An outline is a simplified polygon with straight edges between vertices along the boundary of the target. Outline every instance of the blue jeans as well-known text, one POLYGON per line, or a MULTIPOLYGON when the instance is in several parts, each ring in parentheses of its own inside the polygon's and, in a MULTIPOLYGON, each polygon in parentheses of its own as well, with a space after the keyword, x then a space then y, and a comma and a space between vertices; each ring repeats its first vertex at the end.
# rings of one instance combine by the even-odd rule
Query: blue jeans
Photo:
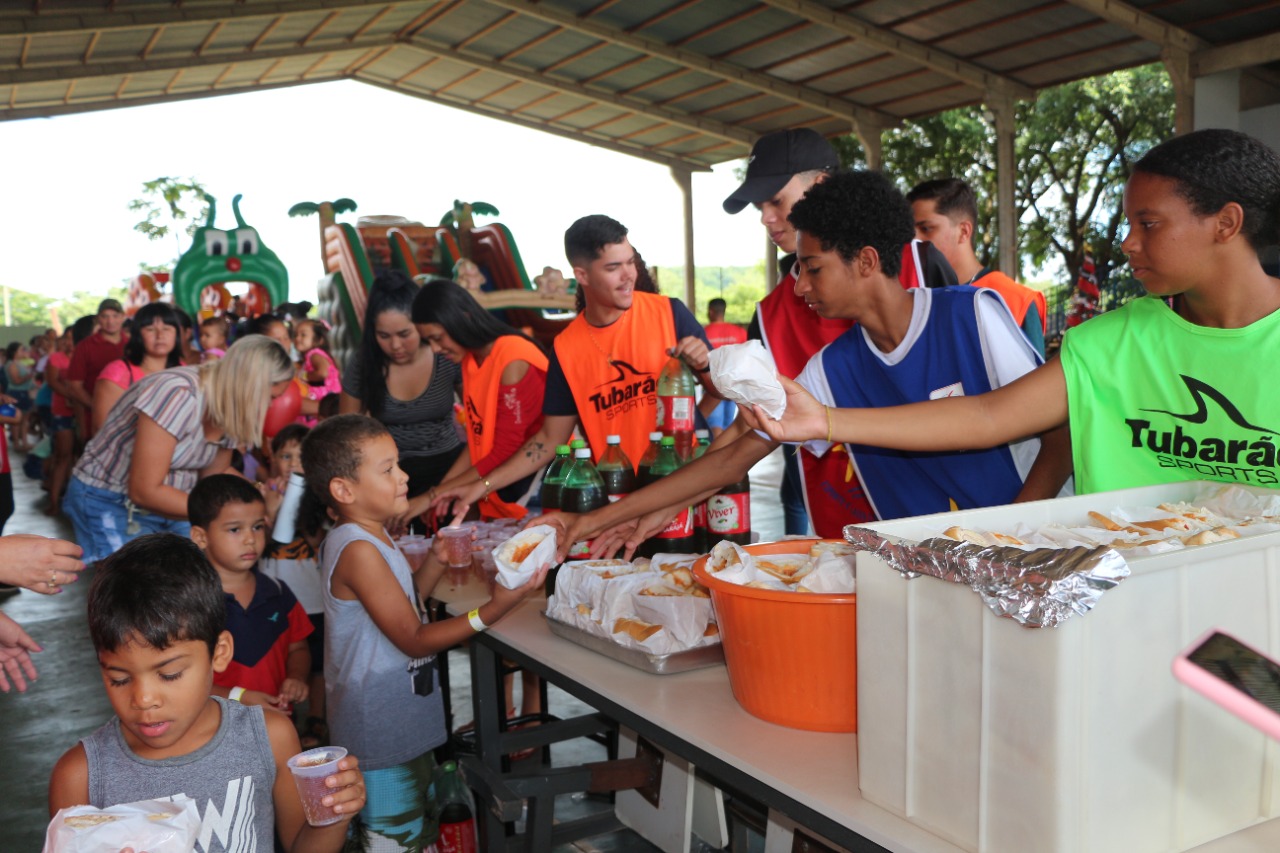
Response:
POLYGON ((176 520, 138 509, 134 509, 133 520, 138 526, 137 532, 130 534, 128 530, 129 517, 124 494, 90 486, 73 475, 68 485, 63 500, 63 510, 72 522, 77 542, 84 550, 83 561, 92 563, 109 555, 136 536, 149 533, 168 532, 189 538, 191 525, 185 520, 176 520))
POLYGON ((784 526, 786 535, 805 535, 809 533, 809 521, 804 502, 803 487, 800 472, 799 448, 783 444, 784 470, 780 488, 780 496, 784 514, 784 526))

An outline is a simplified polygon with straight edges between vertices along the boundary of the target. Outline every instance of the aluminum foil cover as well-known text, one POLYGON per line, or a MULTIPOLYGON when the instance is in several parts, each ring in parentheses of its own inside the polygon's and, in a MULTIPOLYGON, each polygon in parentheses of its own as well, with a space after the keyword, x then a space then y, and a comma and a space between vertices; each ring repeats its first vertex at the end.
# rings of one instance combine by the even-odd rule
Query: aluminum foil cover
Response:
POLYGON ((851 525, 844 528, 845 539, 859 550, 870 552, 909 578, 922 574, 971 587, 996 615, 1008 617, 1027 627, 1055 627, 1071 616, 1088 612, 1105 592, 1131 574, 1127 563, 1117 551, 1109 547, 1039 548, 1029 550, 1010 546, 984 546, 943 538, 932 538, 916 543, 888 539, 867 528, 851 525))

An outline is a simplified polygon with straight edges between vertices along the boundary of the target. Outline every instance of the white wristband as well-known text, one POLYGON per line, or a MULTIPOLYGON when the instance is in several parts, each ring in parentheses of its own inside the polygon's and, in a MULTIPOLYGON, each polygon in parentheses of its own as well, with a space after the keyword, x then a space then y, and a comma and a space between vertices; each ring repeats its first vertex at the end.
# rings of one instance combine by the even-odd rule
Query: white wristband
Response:
POLYGON ((240 686, 236 686, 229 691, 229 700, 241 703, 243 694, 247 691, 245 688, 240 686))
POLYGON ((468 620, 473 630, 478 633, 487 630, 487 626, 481 618, 478 608, 471 610, 468 614, 468 620))

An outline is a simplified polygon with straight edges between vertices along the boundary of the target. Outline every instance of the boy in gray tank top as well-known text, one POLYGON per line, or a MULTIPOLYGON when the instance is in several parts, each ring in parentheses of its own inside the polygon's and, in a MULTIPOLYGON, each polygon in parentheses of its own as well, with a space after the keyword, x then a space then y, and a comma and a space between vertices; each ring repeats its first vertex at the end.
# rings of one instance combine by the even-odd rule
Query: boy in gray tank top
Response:
POLYGON ((341 415, 321 422, 303 441, 303 468, 309 489, 337 514, 339 524, 327 535, 320 552, 325 614, 325 682, 331 739, 360 752, 368 789, 368 803, 361 815, 367 851, 422 851, 435 840, 427 836, 428 792, 433 762, 429 751, 445 742, 446 734, 434 656, 493 624, 543 584, 545 569, 519 590, 496 586, 491 599, 468 615, 428 623, 418 606, 444 574, 445 565, 434 551, 415 575, 385 529, 386 522, 407 512, 408 476, 398 467, 398 451, 392 436, 379 421, 360 415, 341 415))
POLYGON ((232 635, 224 629, 226 610, 219 577, 193 542, 171 533, 141 535, 98 564, 88 603, 89 629, 97 652, 108 697, 117 716, 62 756, 50 777, 49 813, 80 804, 102 808, 124 803, 185 795, 195 800, 202 822, 196 853, 270 853, 278 833, 284 850, 341 851, 351 818, 365 805, 365 784, 355 756, 349 754, 326 781, 331 793, 324 798, 342 820, 323 828, 308 825, 286 761, 301 751, 296 731, 286 716, 211 696, 213 675, 226 667, 233 655, 232 635))

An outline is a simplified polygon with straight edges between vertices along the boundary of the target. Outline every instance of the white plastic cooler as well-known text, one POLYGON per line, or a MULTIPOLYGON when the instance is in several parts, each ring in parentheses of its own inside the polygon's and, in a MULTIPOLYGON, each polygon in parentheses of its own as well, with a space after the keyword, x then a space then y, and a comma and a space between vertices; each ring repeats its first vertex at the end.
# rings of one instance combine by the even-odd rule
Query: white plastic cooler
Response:
MULTIPOLYGON (((1172 658, 1209 626, 1220 626, 1275 656, 1280 650, 1280 533, 1128 559, 1132 574, 1088 612, 1052 629, 1029 629, 993 614, 970 588, 928 577, 906 580, 876 557, 861 553, 858 563, 858 708, 860 789, 864 797, 972 852, 1034 851, 1038 853, 1180 851, 1280 814, 1280 757, 1276 743, 1177 682, 1171 674, 1172 658)), ((978 530, 1012 531, 1017 522, 1085 524, 1087 512, 1189 499, 1201 483, 1184 483, 874 524, 874 530, 913 541, 935 536, 954 524, 978 530)))

